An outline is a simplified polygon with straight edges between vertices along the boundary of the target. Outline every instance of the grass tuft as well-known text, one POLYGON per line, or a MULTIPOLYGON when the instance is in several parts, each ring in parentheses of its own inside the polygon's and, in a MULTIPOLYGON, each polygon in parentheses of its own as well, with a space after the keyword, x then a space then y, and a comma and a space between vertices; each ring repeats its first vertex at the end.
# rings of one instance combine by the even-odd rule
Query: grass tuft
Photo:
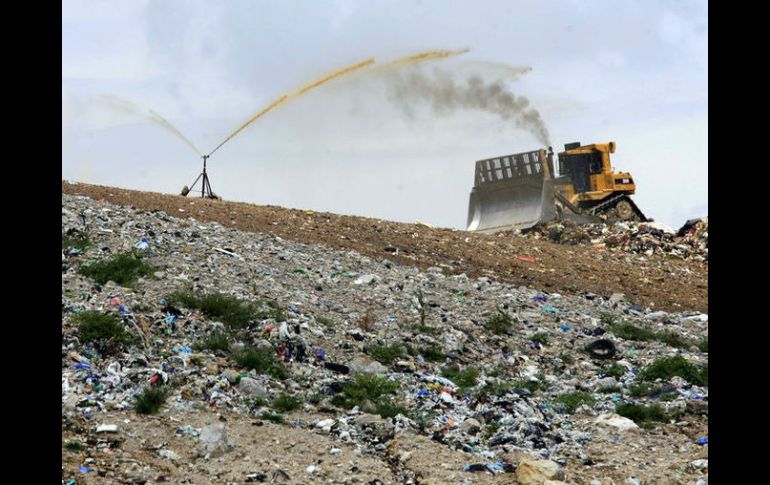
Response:
POLYGON ((271 407, 276 410, 285 412, 292 411, 299 409, 302 405, 302 401, 296 397, 286 394, 282 394, 275 398, 274 398, 271 404, 271 407))
POLYGON ((507 334, 510 330, 513 324, 512 319, 509 315, 498 309, 498 313, 487 320, 484 324, 485 327, 494 334, 499 335, 507 334))
POLYGON ((244 368, 254 370, 261 374, 266 374, 278 379, 284 379, 288 376, 288 372, 281 362, 276 359, 275 353, 270 350, 253 347, 247 347, 233 352, 229 355, 238 365, 244 368))
POLYGON ((126 287, 134 284, 139 277, 147 276, 158 270, 156 268, 143 262, 138 255, 129 252, 116 255, 106 260, 97 262, 89 265, 81 265, 79 271, 83 275, 96 281, 98 284, 103 285, 109 281, 113 281, 119 285, 126 287))
POLYGON ((115 314, 104 313, 97 311, 84 311, 74 315, 73 320, 78 326, 78 335, 81 343, 97 342, 103 344, 117 344, 130 345, 135 343, 135 338, 128 333, 120 319, 115 314))
POLYGON ((396 343, 391 345, 370 345, 365 348, 365 352, 371 356, 375 360, 385 365, 391 365, 396 360, 405 356, 407 348, 404 345, 396 343))
POLYGON ((658 359, 643 370, 640 374, 640 378, 647 381, 652 381, 658 378, 667 380, 675 376, 681 377, 693 384, 706 387, 708 386, 708 365, 701 367, 695 365, 680 355, 675 357, 658 359))
POLYGON ((204 350, 228 352, 230 345, 230 338, 226 332, 216 331, 206 337, 195 342, 193 346, 196 351, 202 351, 204 350))
POLYGON ((462 370, 456 365, 444 367, 442 370, 442 376, 447 378, 456 384, 460 389, 462 393, 464 393, 477 384, 479 374, 479 370, 474 367, 469 367, 462 370))
POLYGON ((624 403, 626 404, 621 404, 616 407, 616 413, 621 416, 625 417, 632 420, 638 425, 643 425, 650 424, 653 422, 667 422, 669 418, 666 414, 662 406, 658 404, 653 404, 648 406, 624 403))
POLYGON ((362 374, 356 374, 352 380, 342 386, 342 393, 335 396, 331 401, 333 405, 348 409, 358 406, 364 411, 379 414, 383 417, 390 417, 400 413, 406 413, 406 409, 393 403, 390 396, 398 390, 398 383, 381 376, 362 374))
POLYGON ((219 320, 233 328, 244 328, 252 321, 259 317, 255 304, 232 296, 220 293, 198 294, 187 290, 174 292, 166 298, 170 303, 183 306, 190 309, 198 310, 211 319, 219 320))
POLYGON ((573 413, 580 405, 585 404, 589 405, 594 403, 595 399, 590 394, 583 392, 572 392, 560 396, 554 401, 558 404, 568 413, 573 413))
POLYGON ((140 414, 153 414, 157 413, 165 402, 168 396, 168 388, 164 386, 153 386, 145 389, 136 399, 134 406, 135 411, 140 414))

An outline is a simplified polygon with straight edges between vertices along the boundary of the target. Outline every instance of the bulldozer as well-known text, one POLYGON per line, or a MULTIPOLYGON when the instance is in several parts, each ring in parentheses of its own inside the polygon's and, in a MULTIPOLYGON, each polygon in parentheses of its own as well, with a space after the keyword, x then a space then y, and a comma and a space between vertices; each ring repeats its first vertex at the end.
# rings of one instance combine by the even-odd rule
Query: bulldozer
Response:
POLYGON ((577 142, 566 144, 564 151, 558 153, 558 177, 554 172, 554 155, 552 147, 476 161, 474 185, 470 195, 467 231, 490 233, 513 229, 526 230, 538 224, 555 220, 568 220, 581 224, 618 221, 650 221, 629 197, 637 190, 631 173, 613 171, 609 155, 616 151, 616 142, 586 145, 577 142))

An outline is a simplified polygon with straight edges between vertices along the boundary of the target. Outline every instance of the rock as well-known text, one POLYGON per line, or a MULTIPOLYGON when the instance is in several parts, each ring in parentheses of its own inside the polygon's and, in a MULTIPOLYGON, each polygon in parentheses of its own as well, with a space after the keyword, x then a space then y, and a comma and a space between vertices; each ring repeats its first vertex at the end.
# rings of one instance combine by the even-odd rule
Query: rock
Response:
POLYGON ((326 419, 318 422, 315 426, 322 429, 327 432, 329 432, 330 431, 332 426, 336 423, 336 419, 326 419))
POLYGON ((244 395, 252 397, 266 397, 268 394, 267 390, 262 386, 256 380, 249 377, 243 377, 239 383, 239 391, 244 395))
POLYGON ((481 427, 481 423, 477 420, 473 418, 469 418, 464 420, 460 427, 462 431, 468 434, 473 435, 479 432, 481 427))
POLYGON ((348 365, 352 373, 379 374, 384 374, 388 372, 388 368, 376 361, 360 356, 353 359, 348 365))
POLYGON ((638 429, 638 426, 632 420, 618 415, 614 413, 608 414, 603 414, 597 417, 594 423, 602 425, 611 426, 616 428, 622 431, 627 431, 633 429, 638 429))
POLYGON ((357 285, 370 285, 380 280, 378 276, 374 274, 367 274, 359 277, 353 283, 357 285))
POLYGON ((238 381, 239 373, 233 369, 228 369, 224 371, 223 375, 227 380, 230 384, 234 384, 238 381))
POLYGON ((550 460, 536 460, 532 458, 521 460, 518 465, 515 476, 520 485, 541 485, 548 480, 563 480, 565 477, 565 473, 561 465, 550 460))
POLYGON ((219 423, 204 427, 201 431, 200 438, 197 449, 199 457, 214 458, 221 456, 230 451, 234 448, 227 435, 224 424, 219 423))
POLYGON ((699 459, 691 462, 688 466, 690 468, 694 470, 701 470, 708 469, 708 459, 699 459))
POLYGON ((159 451, 159 456, 173 461, 178 461, 180 458, 180 456, 171 450, 163 449, 159 451))
POLYGON ((622 293, 613 293, 610 297, 609 299, 609 303, 614 306, 615 305, 621 302, 622 302, 625 297, 626 296, 622 293))
POLYGON ((618 380, 614 377, 606 377, 595 381, 594 385, 594 389, 599 390, 607 388, 612 387, 618 386, 618 380))
POLYGON ((626 479, 624 483, 626 485, 641 485, 641 481, 638 479, 631 477, 630 477, 626 479))

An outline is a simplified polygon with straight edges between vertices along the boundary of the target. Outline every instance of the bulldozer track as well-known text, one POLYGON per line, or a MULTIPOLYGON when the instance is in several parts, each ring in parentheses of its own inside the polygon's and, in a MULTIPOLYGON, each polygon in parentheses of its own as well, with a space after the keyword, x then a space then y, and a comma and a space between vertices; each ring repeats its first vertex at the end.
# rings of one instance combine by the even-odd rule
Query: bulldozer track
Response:
POLYGON ((591 208, 589 213, 596 215, 602 214, 613 208, 622 200, 626 200, 631 206, 637 216, 643 222, 648 222, 647 218, 636 205, 631 198, 624 194, 618 194, 609 198, 605 201, 591 208))

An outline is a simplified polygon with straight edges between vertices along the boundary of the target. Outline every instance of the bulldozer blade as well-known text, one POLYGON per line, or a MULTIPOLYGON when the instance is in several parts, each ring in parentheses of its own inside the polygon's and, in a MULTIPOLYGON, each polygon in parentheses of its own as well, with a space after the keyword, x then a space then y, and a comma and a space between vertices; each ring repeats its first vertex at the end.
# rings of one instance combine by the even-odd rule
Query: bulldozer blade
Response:
POLYGON ((553 180, 545 180, 542 173, 503 180, 497 183, 478 186, 473 188, 470 197, 467 230, 485 233, 491 233, 513 229, 523 230, 542 222, 547 222, 556 218, 553 180))

